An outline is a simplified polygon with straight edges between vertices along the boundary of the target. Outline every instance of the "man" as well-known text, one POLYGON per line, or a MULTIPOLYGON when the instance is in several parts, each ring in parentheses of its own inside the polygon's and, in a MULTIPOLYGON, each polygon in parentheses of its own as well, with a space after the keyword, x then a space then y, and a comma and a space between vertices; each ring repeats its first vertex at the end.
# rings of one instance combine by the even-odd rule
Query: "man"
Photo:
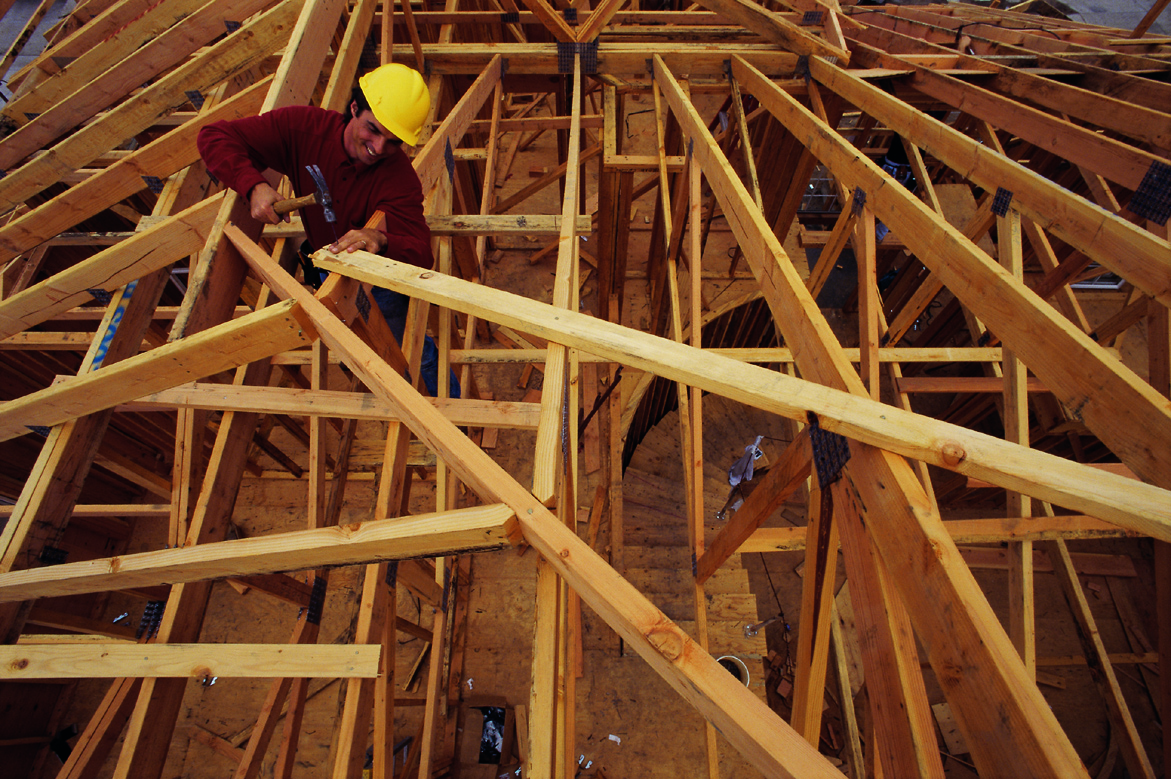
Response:
MULTIPOLYGON (((214 123, 200 130, 197 144, 208 170, 249 202, 252 218, 271 225, 289 217, 276 215, 273 205, 283 199, 263 173, 267 168, 289 177, 297 196, 317 191, 308 166, 318 166, 332 198, 336 223, 327 223, 322 206, 310 206, 300 211, 309 246, 303 249, 304 256, 323 246, 335 253, 363 250, 429 269, 433 264, 429 231, 423 213, 421 183, 400 144, 416 144, 430 109, 430 95, 421 74, 403 64, 387 64, 363 76, 354 89, 347 115, 309 106, 290 106, 253 117, 214 123), (386 214, 382 230, 364 227, 377 210, 386 214)), ((375 287, 373 297, 401 345, 408 300, 404 295, 375 287)), ((429 393, 437 395, 437 350, 431 337, 426 338, 421 369, 429 393)), ((318 272, 307 262, 306 281, 316 285, 318 272)), ((452 373, 451 397, 459 397, 459 387, 452 373)))

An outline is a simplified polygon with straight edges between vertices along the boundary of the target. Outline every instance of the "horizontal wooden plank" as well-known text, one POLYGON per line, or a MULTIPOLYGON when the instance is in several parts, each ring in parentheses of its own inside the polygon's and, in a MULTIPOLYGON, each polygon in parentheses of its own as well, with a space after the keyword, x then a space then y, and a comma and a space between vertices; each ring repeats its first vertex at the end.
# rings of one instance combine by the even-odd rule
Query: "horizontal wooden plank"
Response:
POLYGON ((214 327, 187 338, 172 342, 85 375, 79 376, 0 405, 0 440, 7 440, 29 432, 34 427, 47 427, 112 407, 145 394, 175 386, 264 358, 283 350, 310 343, 317 335, 299 305, 283 301, 249 316, 214 327))
MULTIPOLYGON (((433 235, 511 235, 554 236, 559 234, 561 227, 561 215, 464 215, 428 215, 427 223, 433 235)), ((589 233, 591 229, 591 217, 583 214, 578 216, 575 221, 575 230, 579 233, 589 233)))
POLYGON ((492 505, 446 512, 241 539, 23 570, 0 574, 0 602, 135 587, 356 564, 504 548, 510 544, 509 534, 514 531, 513 512, 505 506, 492 505))
POLYGON ((240 644, 143 644, 119 642, 114 643, 59 645, 19 645, 0 646, 0 680, 80 678, 158 677, 188 677, 201 680, 220 677, 271 678, 372 678, 377 677, 381 646, 376 644, 348 645, 240 644))
MULTIPOLYGON (((733 54, 741 56, 769 75, 791 77, 799 55, 780 50, 775 45, 729 43, 716 47, 701 43, 611 43, 600 41, 598 47, 598 72, 620 76, 649 78, 647 60, 654 53, 660 54, 672 68, 688 72, 694 77, 724 77, 724 64, 733 54)), ((545 75, 557 72, 557 54, 556 43, 522 43, 479 45, 470 43, 422 44, 424 58, 430 63, 432 75, 479 74, 486 68, 493 56, 500 55, 508 60, 508 75, 529 74, 545 75)), ((405 61, 415 56, 410 41, 395 44, 393 54, 395 61, 405 61)))
MULTIPOLYGON (((169 518, 171 509, 168 504, 76 504, 72 512, 73 518, 90 517, 155 518, 169 518)), ((0 519, 5 519, 11 516, 15 508, 14 506, 0 506, 0 519)))
MULTIPOLYGON (((1072 553, 1070 557, 1077 572, 1084 575, 1127 577, 1137 576, 1133 561, 1127 556, 1084 553, 1072 553)), ((1009 571, 1010 565, 1007 548, 960 547, 960 553, 971 568, 978 568, 1009 571)), ((1036 549, 1033 558, 1033 569, 1037 572, 1054 572, 1053 563, 1044 551, 1036 549)))
MULTIPOLYGON (((1008 541, 1045 540, 1058 538, 1071 539, 1130 537, 1138 535, 1107 522, 1083 515, 1069 515, 1056 517, 994 518, 944 521, 944 526, 955 543, 992 543, 1008 541)), ((785 551, 799 551, 805 549, 806 527, 758 528, 739 549, 740 553, 785 551)))
MULTIPOLYGON (((1002 393, 1004 389, 1004 380, 999 377, 951 377, 918 376, 914 377, 901 377, 895 381, 897 392, 914 393, 1002 393)), ((1027 391, 1031 393, 1045 392, 1049 391, 1040 380, 1034 377, 1029 377, 1026 383, 1027 391)))
MULTIPOLYGON (((126 411, 138 411, 185 407, 215 410, 258 411, 263 413, 379 420, 395 419, 394 411, 374 394, 265 387, 234 386, 195 383, 150 394, 118 407, 126 411)), ((431 402, 455 424, 461 426, 536 429, 540 404, 515 401, 493 401, 470 399, 432 399, 431 402)))

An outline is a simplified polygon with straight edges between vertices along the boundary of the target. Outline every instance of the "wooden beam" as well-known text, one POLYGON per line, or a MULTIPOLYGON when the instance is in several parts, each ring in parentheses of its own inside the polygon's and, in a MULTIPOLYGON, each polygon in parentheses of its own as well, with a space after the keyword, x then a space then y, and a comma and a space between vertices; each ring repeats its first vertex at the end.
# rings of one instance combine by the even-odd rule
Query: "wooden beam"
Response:
POLYGON ((241 319, 232 321, 190 337, 129 358, 102 370, 63 382, 0 406, 0 440, 7 440, 26 433, 34 426, 52 426, 117 405, 147 392, 160 390, 258 360, 283 349, 305 344, 312 340, 313 328, 296 305, 280 303, 241 319))
POLYGON ((786 447, 779 462, 771 467, 742 505, 731 517, 697 562, 696 581, 701 584, 711 577, 728 558, 739 550, 742 545, 752 534, 809 476, 812 464, 808 431, 804 431, 786 447))
POLYGON ((914 73, 911 82, 915 89, 963 112, 992 123, 997 127, 1075 164, 1099 174, 1131 190, 1137 190, 1152 167, 1168 163, 1160 157, 1036 109, 953 77, 911 63, 914 73))
POLYGON ((896 589, 895 580, 866 531, 863 514, 848 483, 850 475, 822 489, 832 490, 834 509, 841 525, 842 551, 856 618, 871 712, 883 776, 943 778, 943 769, 908 609, 896 589))
MULTIPOLYGON (((996 518, 944 521, 943 526, 956 544, 987 543, 999 543, 1011 541, 1036 541, 1059 538, 1076 539, 1126 537, 1135 535, 1110 523, 1082 515, 1065 515, 1054 517, 1032 517, 996 518)), ((741 553, 755 552, 798 551, 805 548, 806 536, 804 527, 759 528, 738 548, 741 553)))
POLYGON ((555 8, 546 0, 521 0, 556 40, 563 42, 574 42, 578 40, 577 33, 565 20, 559 9, 555 8))
MULTIPOLYGON (((317 417, 335 417, 347 419, 385 420, 394 418, 393 410, 373 394, 325 390, 307 390, 295 388, 233 386, 197 382, 145 395, 118 407, 122 410, 133 411, 180 407, 214 410, 258 411, 262 413, 317 417)), ((536 429, 539 415, 539 404, 514 401, 492 401, 471 399, 429 398, 431 403, 459 426, 490 427, 517 429, 536 429)))
POLYGON ((289 675, 329 678, 374 677, 378 671, 379 647, 347 645, 233 644, 159 644, 107 643, 45 646, 30 645, 0 646, 0 678, 5 680, 122 677, 191 677, 200 681, 218 677, 274 678, 289 675))
MULTIPOLYGON (((907 462, 879 449, 851 442, 847 497, 861 512, 867 537, 888 570, 900 571, 894 581, 944 688, 966 731, 986 738, 978 745, 969 739, 977 765, 992 773, 1054 777, 1084 774, 1082 763, 1034 686, 1030 691, 1023 669, 987 601, 943 530, 938 514, 907 462), (1009 763, 993 744, 1016 743, 1013 751, 1028 757, 1009 763)), ((805 376, 856 397, 867 392, 838 346, 838 340, 813 301, 769 225, 764 220, 693 107, 689 105, 661 59, 654 60, 655 74, 685 132, 694 138, 694 149, 787 342, 803 344, 796 364, 805 376)), ((921 712, 916 705, 924 700, 910 680, 902 682, 904 711, 916 750, 912 757, 918 770, 934 773, 939 758, 927 744, 934 736, 929 714, 921 712)), ((772 112, 774 84, 751 74, 747 64, 737 59, 732 66, 742 85, 772 112)), ((790 131, 816 155, 817 149, 807 134, 791 126, 790 131)), ((892 623, 892 635, 902 627, 892 623)), ((908 748, 901 739, 895 748, 908 748)), ((839 175, 844 185, 855 184, 839 175)), ((875 192, 862 187, 875 200, 875 192)), ((802 116, 813 116, 801 107, 802 116)), ((787 94, 782 100, 795 104, 787 94)))
POLYGON ((825 429, 935 465, 975 475, 992 482, 1074 510, 1083 511, 1148 535, 1171 539, 1171 513, 1166 490, 1110 474, 1094 473, 1089 467, 1034 450, 1025 450, 1002 440, 788 376, 629 329, 576 312, 560 311, 531 299, 419 269, 362 252, 336 256, 320 252, 314 258, 317 265, 352 276, 575 347, 796 420, 805 420, 809 412, 817 413, 825 429))
POLYGON ((844 65, 850 60, 849 52, 811 34, 779 14, 770 11, 750 0, 701 0, 700 5, 723 16, 781 46, 800 55, 834 57, 844 65))
MULTIPOLYGON (((436 215, 432 214, 427 216, 427 223, 433 235, 529 235, 533 236, 550 235, 558 235, 561 230, 562 215, 558 214, 554 215, 506 215, 500 214, 478 215, 436 215)), ((591 217, 587 214, 576 215, 575 230, 579 233, 589 233, 591 229, 591 217)))
POLYGON ((355 525, 308 530, 141 553, 119 557, 62 564, 0 575, 0 602, 180 582, 192 582, 224 577, 302 570, 312 568, 431 556, 450 550, 464 551, 498 549, 510 545, 509 534, 516 534, 511 511, 499 504, 391 520, 378 520, 355 525))
MULTIPOLYGON (((708 43, 616 43, 600 42, 598 53, 598 71, 622 78, 645 79, 647 54, 659 54, 673 67, 689 70, 691 78, 724 78, 723 64, 734 54, 741 55, 771 75, 791 77, 799 55, 770 44, 748 44, 728 43, 715 48, 708 43)), ((531 74, 546 76, 557 71, 557 48, 555 43, 494 43, 490 45, 462 42, 452 43, 423 44, 422 49, 433 75, 481 74, 494 56, 499 55, 507 59, 509 76, 531 74)), ((394 51, 395 61, 403 61, 413 56, 410 44, 397 44, 394 51)))
POLYGON ((488 98, 494 92, 496 83, 500 80, 502 71, 502 58, 497 54, 486 63, 475 80, 413 159, 413 165, 421 181, 424 193, 430 191, 441 173, 446 174, 445 150, 458 146, 467 128, 488 98))
MULTIPOLYGON (((563 455, 563 444, 567 443, 570 433, 567 420, 577 405, 570 405, 569 368, 568 354, 565 346, 551 341, 548 350, 541 399, 541 416, 538 426, 533 463, 533 494, 547 506, 555 495, 558 478, 563 472, 569 478, 574 478, 563 455)), ((572 103, 572 121, 568 141, 568 153, 564 167, 566 172, 561 210, 561 230, 558 240, 558 253, 552 298, 553 306, 560 309, 577 310, 573 303, 577 289, 578 243, 575 222, 579 209, 579 170, 584 157, 581 151, 581 100, 580 55, 575 55, 572 103)), ((570 445, 569 450, 575 453, 577 448, 570 445)))

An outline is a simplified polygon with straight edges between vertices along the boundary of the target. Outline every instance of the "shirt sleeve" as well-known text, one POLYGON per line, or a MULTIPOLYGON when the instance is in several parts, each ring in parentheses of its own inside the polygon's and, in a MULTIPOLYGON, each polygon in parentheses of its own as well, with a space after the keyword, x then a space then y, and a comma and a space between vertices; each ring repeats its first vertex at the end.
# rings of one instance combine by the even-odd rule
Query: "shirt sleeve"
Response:
POLYGON ((197 148, 209 171, 227 186, 246 198, 253 187, 265 180, 261 171, 271 168, 281 173, 287 173, 285 164, 290 150, 288 141, 282 131, 284 127, 284 111, 279 110, 256 116, 216 122, 201 129, 197 138, 197 148))
POLYGON ((418 177, 404 153, 396 156, 393 168, 386 177, 386 185, 381 188, 376 208, 386 214, 383 232, 388 242, 383 254, 393 259, 419 267, 430 268, 435 264, 431 249, 431 234, 424 215, 422 189, 418 177))

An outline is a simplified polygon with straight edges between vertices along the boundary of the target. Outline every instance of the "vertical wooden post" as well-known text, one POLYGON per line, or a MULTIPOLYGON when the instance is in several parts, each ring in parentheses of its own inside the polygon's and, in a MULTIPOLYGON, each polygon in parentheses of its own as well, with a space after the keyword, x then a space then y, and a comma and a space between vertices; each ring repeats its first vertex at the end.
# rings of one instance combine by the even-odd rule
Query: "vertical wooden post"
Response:
POLYGON ((873 211, 864 205, 854 227, 854 245, 858 271, 858 306, 860 361, 860 375, 872 398, 880 400, 880 365, 878 356, 879 340, 878 317, 881 305, 877 284, 876 248, 875 237, 875 221, 873 211))
MULTIPOLYGON (((1035 608, 1033 574, 1033 550, 1031 541, 1009 543, 1009 636, 1024 662, 1026 670, 1033 679, 1036 674, 1035 627, 1035 608)), ((1003 420, 1006 440, 1029 447, 1029 409, 1027 393, 1027 369, 1011 350, 1005 346, 1002 353, 1003 393, 1003 420)), ((1022 230, 1020 213, 1010 207, 1003 216, 998 216, 998 251, 1001 264, 1011 274, 1020 280, 1023 276, 1022 230)), ((1032 514, 1031 497, 1009 490, 1006 495, 1006 513, 1008 517, 1026 517, 1032 514)))
MULTIPOLYGON (((838 528, 834 520, 832 492, 819 486, 810 490, 810 512, 805 553, 802 606, 798 634, 797 660, 792 725, 810 744, 817 747, 820 737, 825 682, 828 665, 830 628, 837 560, 838 528)), ((816 474, 810 480, 817 483, 816 474)))

